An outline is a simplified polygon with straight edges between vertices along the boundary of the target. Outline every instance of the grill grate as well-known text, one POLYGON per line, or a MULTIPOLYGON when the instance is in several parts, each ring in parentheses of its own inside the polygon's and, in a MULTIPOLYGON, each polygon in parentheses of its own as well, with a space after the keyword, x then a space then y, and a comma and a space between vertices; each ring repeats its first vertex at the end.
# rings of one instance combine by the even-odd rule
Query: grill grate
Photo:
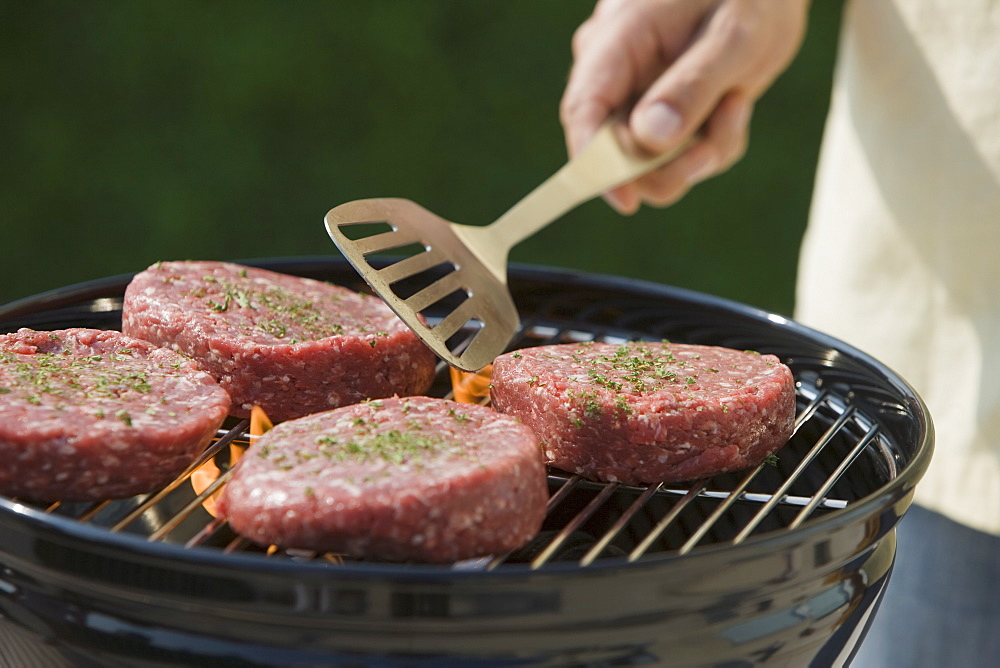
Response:
MULTIPOLYGON (((555 470, 549 470, 550 500, 546 519, 537 540, 516 552, 448 565, 446 569, 492 571, 513 566, 540 569, 552 563, 586 566, 611 559, 633 562, 661 556, 682 555, 775 535, 844 512, 852 504, 877 493, 899 477, 926 444, 922 406, 878 364, 777 316, 695 293, 621 279, 522 268, 511 272, 510 286, 522 316, 522 328, 511 348, 590 341, 621 343, 633 340, 672 340, 773 353, 791 367, 796 380, 797 419, 792 439, 778 453, 778 464, 693 482, 636 487, 593 482, 555 470)), ((56 504, 34 508, 52 516, 193 551, 210 550, 332 565, 362 561, 349 555, 315 554, 255 546, 203 509, 202 502, 225 482, 229 446, 249 446, 248 422, 231 419, 192 469, 212 458, 224 475, 199 495, 190 486, 190 470, 157 494, 91 504, 56 504)), ((0 324, 5 332, 22 327, 53 329, 68 327, 119 328, 121 297, 131 276, 120 276, 71 287, 0 308, 0 324)), ((327 280, 359 290, 365 289, 348 264, 319 260, 264 261, 265 268, 327 280)), ((430 395, 451 398, 451 387, 445 364, 440 366, 430 395)))
MULTIPOLYGON (((467 570, 494 570, 508 564, 527 564, 534 570, 554 562, 575 562, 584 567, 604 558, 624 558, 631 562, 656 553, 685 554, 711 544, 738 544, 759 533, 795 528, 812 517, 838 511, 885 482, 872 480, 869 487, 845 480, 845 475, 865 452, 891 463, 879 428, 843 398, 821 387, 818 378, 797 380, 798 411, 793 437, 778 454, 778 465, 763 464, 752 470, 693 482, 688 485, 665 484, 634 488, 616 483, 598 483, 555 470, 549 470, 550 502, 542 531, 532 544, 515 552, 458 563, 451 568, 467 570)), ((202 505, 228 479, 229 448, 250 445, 249 419, 226 425, 203 455, 183 474, 158 493, 131 499, 86 504, 52 504, 43 511, 103 527, 109 531, 142 535, 146 540, 173 543, 189 549, 220 549, 226 552, 257 552, 263 557, 313 561, 334 565, 357 560, 349 555, 322 554, 257 546, 230 531, 224 520, 216 519, 202 505), (190 473, 212 458, 223 474, 199 494, 193 492, 190 473)), ((525 327, 516 347, 589 340, 619 343, 629 339, 620 333, 602 332, 597 334, 537 324, 525 327)), ((447 366, 440 365, 432 394, 452 398, 446 382, 447 366)))

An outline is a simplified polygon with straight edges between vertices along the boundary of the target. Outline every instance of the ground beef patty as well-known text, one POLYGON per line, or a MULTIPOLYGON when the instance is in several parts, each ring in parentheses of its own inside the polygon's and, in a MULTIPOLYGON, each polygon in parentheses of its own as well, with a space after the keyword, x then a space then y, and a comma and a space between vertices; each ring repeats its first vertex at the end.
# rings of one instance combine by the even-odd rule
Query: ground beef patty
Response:
POLYGON ((710 346, 644 342, 635 342, 621 345, 590 343, 544 346, 507 353, 494 361, 491 394, 494 409, 518 418, 537 433, 549 463, 564 470, 605 481, 640 484, 694 479, 755 466, 783 445, 791 434, 796 407, 792 372, 774 356, 710 346))
POLYGON ((219 506, 236 532, 260 544, 347 553, 353 556, 402 561, 447 562, 515 549, 537 534, 545 514, 548 494, 545 468, 535 435, 530 429, 485 407, 425 397, 411 397, 371 401, 301 418, 278 425, 257 441, 240 460, 221 497, 219 506))
POLYGON ((125 292, 122 331, 194 357, 232 396, 231 414, 246 418, 253 405, 259 405, 277 422, 369 399, 426 392, 433 379, 436 357, 380 299, 326 283, 223 262, 161 262, 136 275, 125 292))
POLYGON ((230 401, 226 392, 193 362, 173 352, 113 331, 74 329, 45 332, 23 329, 13 334, 0 335, 0 493, 40 501, 85 501, 123 497, 154 491, 174 479, 201 453, 226 417, 230 401))

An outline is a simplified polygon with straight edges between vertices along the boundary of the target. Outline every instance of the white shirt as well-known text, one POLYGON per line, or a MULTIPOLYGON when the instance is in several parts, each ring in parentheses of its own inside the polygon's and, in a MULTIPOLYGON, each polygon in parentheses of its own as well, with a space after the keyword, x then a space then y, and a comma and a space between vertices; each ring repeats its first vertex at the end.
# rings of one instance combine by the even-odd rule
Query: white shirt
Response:
POLYGON ((985 0, 868 0, 851 4, 845 16, 830 111, 825 132, 810 219, 801 254, 797 290, 796 319, 849 342, 890 366, 912 385, 928 404, 936 430, 936 449, 926 476, 918 483, 914 501, 976 529, 1000 535, 1000 2, 985 0))

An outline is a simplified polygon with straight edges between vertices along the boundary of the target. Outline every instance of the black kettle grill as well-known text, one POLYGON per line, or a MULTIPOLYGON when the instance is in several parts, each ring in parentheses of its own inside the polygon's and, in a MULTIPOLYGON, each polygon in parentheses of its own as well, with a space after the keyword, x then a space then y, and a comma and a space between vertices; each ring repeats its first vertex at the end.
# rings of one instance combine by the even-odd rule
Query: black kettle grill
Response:
MULTIPOLYGON (((543 530, 532 544, 516 552, 446 565, 391 563, 254 546, 207 512, 184 475, 157 494, 93 504, 39 505, 0 496, 0 666, 332 665, 379 666, 842 665, 849 661, 867 629, 893 568, 896 526, 932 454, 932 427, 925 405, 901 378, 863 352, 777 315, 707 295, 651 283, 529 266, 512 266, 509 283, 524 324, 512 347, 583 341, 668 340, 771 352, 790 365, 796 379, 798 417, 794 434, 773 465, 685 484, 634 487, 590 482, 554 469, 549 472, 551 499, 543 530)), ((119 328, 122 296, 130 274, 54 290, 0 307, 0 329, 119 328)), ((248 264, 364 289, 353 268, 337 258, 251 260, 248 264)), ((223 469, 225 448, 247 440, 247 422, 230 419, 201 462, 217 456, 223 469)), ((450 397, 447 369, 442 365, 431 394, 450 397)))

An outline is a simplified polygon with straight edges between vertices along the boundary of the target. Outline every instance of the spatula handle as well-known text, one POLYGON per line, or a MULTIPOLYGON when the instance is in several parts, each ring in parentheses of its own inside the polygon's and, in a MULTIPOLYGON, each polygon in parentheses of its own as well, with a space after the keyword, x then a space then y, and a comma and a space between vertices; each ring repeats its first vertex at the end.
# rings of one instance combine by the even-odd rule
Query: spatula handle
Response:
POLYGON ((622 147, 616 135, 616 127, 621 122, 616 120, 602 126, 584 150, 495 221, 490 227, 494 229, 497 237, 509 242, 511 247, 540 230, 571 209, 617 186, 631 181, 671 160, 687 149, 694 139, 689 139, 673 149, 651 157, 632 154, 622 147))

